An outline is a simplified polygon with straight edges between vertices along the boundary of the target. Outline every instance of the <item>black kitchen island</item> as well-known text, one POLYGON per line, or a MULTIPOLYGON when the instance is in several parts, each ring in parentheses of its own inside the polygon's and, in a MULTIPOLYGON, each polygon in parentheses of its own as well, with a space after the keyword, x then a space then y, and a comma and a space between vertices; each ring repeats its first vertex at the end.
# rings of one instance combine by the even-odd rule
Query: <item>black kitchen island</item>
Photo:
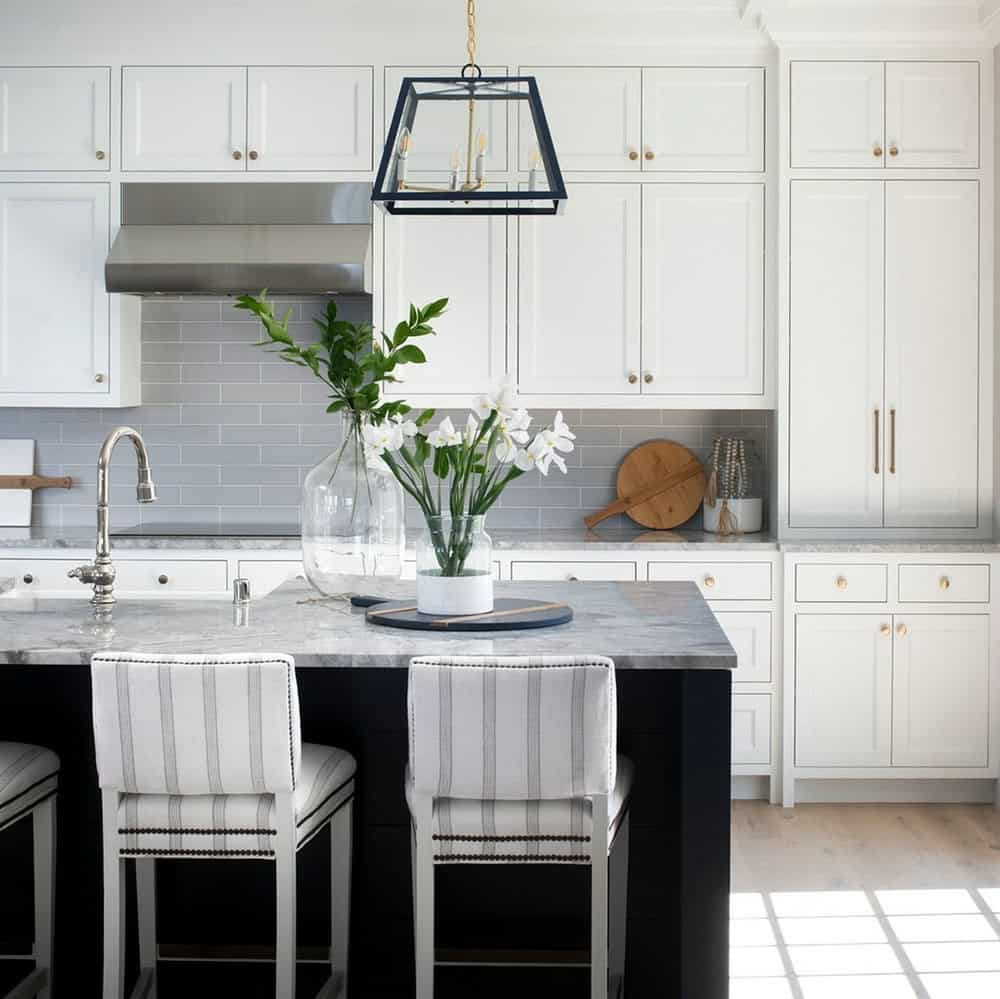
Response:
MULTIPOLYGON (((55 996, 98 995, 101 963, 100 805, 90 715, 90 655, 99 649, 181 653, 284 652, 296 656, 303 740, 344 747, 358 760, 351 930, 351 991, 356 997, 412 995, 412 937, 408 814, 401 788, 407 751, 406 666, 412 655, 604 654, 617 662, 619 749, 636 764, 631 814, 626 981, 629 996, 724 999, 728 990, 728 921, 730 813, 730 680, 736 657, 694 583, 500 583, 497 595, 571 600, 577 615, 572 623, 550 630, 463 636, 376 629, 340 600, 318 600, 306 585, 292 582, 252 605, 244 622, 227 601, 130 601, 116 607, 112 631, 91 628, 84 601, 0 599, 0 738, 51 746, 61 758, 58 824, 55 996)), ((589 898, 587 869, 555 865, 529 868, 459 866, 438 868, 437 944, 441 955, 459 962, 463 954, 545 949, 586 961, 589 898)), ((159 861, 160 958, 265 956, 273 934, 273 866, 267 862, 159 861)), ((586 971, 464 968, 458 963, 439 974, 439 995, 580 995, 586 971)), ((329 933, 329 852, 325 833, 301 852, 299 864, 299 942, 302 961, 321 958, 329 933)), ((9 872, 0 909, 0 939, 25 944, 31 926, 29 825, 25 822, 0 836, 0 856, 9 872)), ((162 960, 160 998, 231 977, 238 971, 241 995, 274 994, 266 966, 184 965, 162 960)), ((323 969, 304 963, 299 967, 299 995, 313 995, 311 967, 322 980, 323 969)), ((380 586, 387 596, 407 596, 409 585, 380 586)), ((136 973, 136 946, 132 927, 129 967, 136 973)))

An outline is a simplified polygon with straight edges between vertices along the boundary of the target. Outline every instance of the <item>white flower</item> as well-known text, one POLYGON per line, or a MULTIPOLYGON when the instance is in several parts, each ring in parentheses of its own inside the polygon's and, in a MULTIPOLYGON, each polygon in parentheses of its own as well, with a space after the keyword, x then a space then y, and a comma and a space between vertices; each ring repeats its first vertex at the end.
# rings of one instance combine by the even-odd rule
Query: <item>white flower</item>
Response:
POLYGON ((441 422, 437 430, 431 432, 427 438, 428 442, 432 447, 437 448, 460 445, 462 442, 462 434, 456 430, 450 418, 446 416, 441 422))
POLYGON ((485 420, 493 412, 497 412, 499 420, 507 419, 515 412, 514 405, 515 394, 513 384, 509 379, 505 379, 493 395, 481 395, 477 400, 474 409, 476 414, 481 420, 485 420))
POLYGON ((517 444, 508 438, 503 438, 497 445, 494 452, 497 460, 503 464, 508 464, 515 461, 519 453, 524 453, 518 448, 517 444))
POLYGON ((500 427, 513 436, 518 433, 523 434, 523 441, 527 441, 527 429, 532 422, 532 418, 525 408, 515 409, 509 416, 500 418, 500 427))
POLYGON ((412 420, 408 420, 401 416, 394 416, 393 420, 399 427, 404 437, 413 438, 418 432, 418 428, 416 423, 412 420))
POLYGON ((400 424, 393 422, 385 422, 374 426, 369 424, 362 427, 362 437, 366 453, 376 457, 380 456, 386 451, 398 451, 404 444, 404 431, 400 424))
POLYGON ((474 441, 479 429, 479 426, 474 416, 469 413, 464 431, 464 440, 466 444, 470 444, 474 441))

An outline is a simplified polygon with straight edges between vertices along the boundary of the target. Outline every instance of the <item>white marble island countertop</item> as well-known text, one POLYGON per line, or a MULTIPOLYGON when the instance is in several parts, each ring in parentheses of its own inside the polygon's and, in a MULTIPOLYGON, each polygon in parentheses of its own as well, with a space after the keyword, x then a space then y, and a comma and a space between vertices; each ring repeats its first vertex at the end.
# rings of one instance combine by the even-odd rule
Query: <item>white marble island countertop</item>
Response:
MULTIPOLYGON (((288 653, 303 667, 406 667, 413 655, 608 655, 620 669, 735 669, 736 655, 695 584, 688 582, 625 583, 585 582, 568 587, 564 582, 497 583, 496 597, 522 597, 546 601, 569 600, 576 617, 566 625, 536 630, 451 634, 403 630, 368 624, 363 612, 341 599, 322 599, 304 582, 292 581, 249 605, 248 623, 238 624, 234 606, 229 600, 119 600, 110 625, 95 623, 89 603, 80 600, 9 597, 0 602, 0 664, 89 665, 92 654, 102 650, 185 654, 288 653)), ((413 582, 379 583, 379 594, 396 600, 413 598, 413 582)), ((371 580, 347 580, 345 586, 371 590, 371 580)))

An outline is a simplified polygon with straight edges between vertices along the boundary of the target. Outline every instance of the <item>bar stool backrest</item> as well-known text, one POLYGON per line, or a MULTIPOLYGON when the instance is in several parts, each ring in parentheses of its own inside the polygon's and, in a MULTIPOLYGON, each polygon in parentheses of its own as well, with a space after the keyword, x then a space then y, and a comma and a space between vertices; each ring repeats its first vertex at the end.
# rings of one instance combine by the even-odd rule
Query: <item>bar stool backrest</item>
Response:
POLYGON ((187 795, 210 794, 261 794, 294 790, 301 763, 300 717, 293 658, 281 655, 241 655, 227 656, 153 655, 107 652, 92 658, 93 716, 100 787, 127 793, 187 795))
POLYGON ((616 783, 616 691, 613 661, 602 657, 466 657, 417 658, 411 661, 408 686, 409 766, 415 792, 439 798, 468 798, 484 800, 527 800, 575 798, 610 794, 616 783))

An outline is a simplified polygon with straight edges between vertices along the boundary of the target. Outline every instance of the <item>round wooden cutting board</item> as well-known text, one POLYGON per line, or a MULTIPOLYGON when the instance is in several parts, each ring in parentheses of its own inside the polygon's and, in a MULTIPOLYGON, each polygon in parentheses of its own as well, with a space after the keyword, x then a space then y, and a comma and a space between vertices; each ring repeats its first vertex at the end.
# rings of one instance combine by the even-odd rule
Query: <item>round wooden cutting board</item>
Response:
POLYGON ((681 472, 684 467, 693 463, 698 465, 698 472, 650 499, 627 510, 627 515, 638 524, 651 529, 666 530, 683 524, 697 512, 705 495, 706 475, 697 456, 681 444, 667 440, 657 440, 644 443, 636 447, 625 456, 617 474, 617 493, 619 498, 631 496, 663 479, 681 472))

